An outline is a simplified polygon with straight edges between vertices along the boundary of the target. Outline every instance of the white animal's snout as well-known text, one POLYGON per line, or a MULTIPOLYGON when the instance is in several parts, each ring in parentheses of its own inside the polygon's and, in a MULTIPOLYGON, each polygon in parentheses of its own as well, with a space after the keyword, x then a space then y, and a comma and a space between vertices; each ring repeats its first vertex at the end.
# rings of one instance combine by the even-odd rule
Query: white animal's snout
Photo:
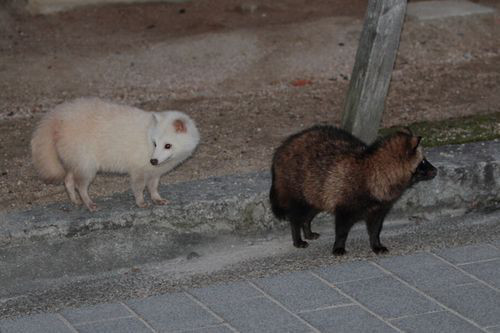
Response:
POLYGON ((159 148, 161 147, 157 147, 153 153, 149 161, 152 166, 157 166, 169 160, 172 156, 173 152, 169 149, 170 150, 164 149, 159 148))
POLYGON ((160 160, 156 158, 154 158, 150 159, 150 161, 151 165, 156 166, 161 164, 167 161, 172 157, 170 156, 169 156, 165 158, 161 160, 160 160))

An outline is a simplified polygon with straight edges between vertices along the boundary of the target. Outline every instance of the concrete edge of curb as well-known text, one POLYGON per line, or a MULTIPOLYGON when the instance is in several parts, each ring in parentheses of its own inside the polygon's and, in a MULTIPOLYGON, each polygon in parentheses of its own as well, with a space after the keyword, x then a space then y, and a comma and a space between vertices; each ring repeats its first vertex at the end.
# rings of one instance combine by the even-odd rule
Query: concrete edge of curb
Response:
POLYGON ((406 16, 412 19, 421 21, 450 18, 455 17, 460 17, 476 15, 491 15, 495 14, 495 9, 491 7, 465 0, 458 0, 444 1, 430 1, 409 3, 407 9, 406 16))
MULTIPOLYGON (((61 203, 35 207, 29 210, 0 213, 0 246, 29 239, 71 237, 77 235, 84 235, 101 230, 136 228, 143 226, 177 234, 252 233, 280 227, 287 224, 273 218, 269 208, 268 195, 271 176, 266 172, 228 176, 162 186, 161 193, 174 203, 168 205, 141 209, 133 207, 132 195, 128 192, 116 194, 108 198, 97 198, 100 210, 94 214, 89 213, 82 207, 76 208, 67 203, 61 203)), ((426 154, 428 158, 439 170, 438 177, 432 181, 418 184, 406 192, 394 207, 391 217, 400 216, 426 218, 452 213, 459 214, 478 208, 496 205, 500 200, 500 141, 484 142, 446 146, 429 149, 426 154)))

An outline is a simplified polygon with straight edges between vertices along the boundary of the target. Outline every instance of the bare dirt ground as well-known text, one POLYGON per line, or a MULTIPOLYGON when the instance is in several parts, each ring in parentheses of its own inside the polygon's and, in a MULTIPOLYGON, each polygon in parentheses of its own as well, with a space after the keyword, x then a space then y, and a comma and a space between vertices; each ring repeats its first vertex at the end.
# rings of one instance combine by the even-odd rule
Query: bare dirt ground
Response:
MULTIPOLYGON (((0 7, 0 210, 26 209, 30 206, 67 199, 62 185, 45 185, 37 177, 30 160, 29 142, 32 130, 40 116, 58 103, 74 97, 94 95, 153 111, 177 109, 187 112, 196 120, 202 134, 202 143, 192 159, 162 179, 164 183, 268 169, 273 150, 287 135, 316 123, 339 123, 367 0, 280 0, 274 1, 198 0, 187 4, 152 4, 91 7, 49 16, 30 16, 0 7)), ((389 126, 424 120, 439 120, 465 115, 499 112, 500 101, 500 0, 473 1, 496 9, 496 14, 422 22, 406 19, 382 125, 389 126)), ((114 175, 98 175, 89 192, 94 197, 128 190, 128 177, 114 175)))

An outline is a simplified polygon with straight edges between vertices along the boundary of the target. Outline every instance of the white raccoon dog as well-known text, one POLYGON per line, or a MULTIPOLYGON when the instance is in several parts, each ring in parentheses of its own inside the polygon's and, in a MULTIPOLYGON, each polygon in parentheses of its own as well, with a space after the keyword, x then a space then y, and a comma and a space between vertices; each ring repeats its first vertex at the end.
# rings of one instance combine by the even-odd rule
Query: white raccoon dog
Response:
POLYGON ((163 205, 168 202, 158 194, 158 185, 161 176, 175 167, 192 155, 199 142, 199 133, 193 120, 184 113, 176 111, 148 112, 129 106, 112 103, 96 98, 80 98, 57 106, 43 117, 33 134, 31 145, 33 162, 41 178, 47 182, 58 182, 63 180, 69 197, 73 203, 78 204, 76 190, 89 211, 94 211, 98 208, 88 195, 88 188, 97 172, 129 173, 131 180, 131 186, 137 206, 146 208, 143 193, 146 186, 154 204, 163 205))

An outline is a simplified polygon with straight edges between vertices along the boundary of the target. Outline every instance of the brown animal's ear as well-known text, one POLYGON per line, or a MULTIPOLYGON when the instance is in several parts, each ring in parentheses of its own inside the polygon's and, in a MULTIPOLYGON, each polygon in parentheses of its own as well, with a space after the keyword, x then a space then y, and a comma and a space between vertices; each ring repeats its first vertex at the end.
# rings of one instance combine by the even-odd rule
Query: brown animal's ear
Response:
POLYGON ((187 128, 185 123, 184 120, 180 119, 176 119, 173 123, 176 133, 183 133, 187 132, 187 128))
POLYGON ((416 150, 419 145, 422 138, 421 136, 412 136, 410 140, 411 148, 414 150, 416 150))
POLYGON ((411 136, 413 136, 413 133, 409 127, 405 126, 406 127, 402 127, 398 132, 399 132, 410 135, 411 136))

